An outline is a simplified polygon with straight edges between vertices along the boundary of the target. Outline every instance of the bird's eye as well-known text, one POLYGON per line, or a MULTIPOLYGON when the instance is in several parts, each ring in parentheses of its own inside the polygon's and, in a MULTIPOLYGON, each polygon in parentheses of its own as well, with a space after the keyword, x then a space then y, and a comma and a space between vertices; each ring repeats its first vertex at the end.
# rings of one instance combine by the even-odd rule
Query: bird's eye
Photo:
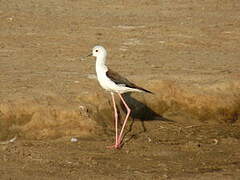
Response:
POLYGON ((98 52, 98 50, 95 50, 95 52, 98 52))

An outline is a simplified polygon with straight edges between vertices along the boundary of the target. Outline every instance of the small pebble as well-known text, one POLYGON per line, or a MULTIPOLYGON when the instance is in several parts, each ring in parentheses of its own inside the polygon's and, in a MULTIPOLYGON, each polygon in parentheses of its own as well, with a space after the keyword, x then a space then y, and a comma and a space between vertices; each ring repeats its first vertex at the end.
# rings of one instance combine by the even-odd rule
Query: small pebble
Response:
POLYGON ((78 142, 78 139, 74 137, 72 137, 71 140, 71 142, 78 142))
POLYGON ((79 108, 81 111, 85 111, 86 110, 85 106, 80 105, 79 108))
POLYGON ((12 20, 13 22, 13 18, 11 17, 7 19, 7 20, 11 22, 12 20))
POLYGON ((149 144, 152 140, 149 136, 148 139, 149 144))

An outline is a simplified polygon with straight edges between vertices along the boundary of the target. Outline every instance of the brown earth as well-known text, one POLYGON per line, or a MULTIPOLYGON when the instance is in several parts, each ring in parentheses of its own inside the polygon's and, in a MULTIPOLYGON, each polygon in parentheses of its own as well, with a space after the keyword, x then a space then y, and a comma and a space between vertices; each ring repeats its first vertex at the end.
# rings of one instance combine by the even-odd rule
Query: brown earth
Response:
MULTIPOLYGON (((161 0, 133 0, 129 1, 105 0, 94 1, 62 0, 35 0, 19 0, 0 1, 0 111, 0 179, 200 179, 240 179, 240 131, 239 126, 240 98, 240 3, 236 0, 212 0, 208 1, 186 0, 171 1, 161 0), (110 94, 101 89, 96 80, 94 58, 83 59, 97 43, 104 46, 108 49, 108 65, 137 84, 154 92, 154 95, 133 93, 125 95, 125 99, 133 110, 126 132, 122 150, 112 150, 105 148, 114 142, 113 110, 110 94), (70 142, 72 137, 77 137, 77 142, 70 142), (16 136, 14 143, 7 141, 16 136)), ((122 105, 118 104, 121 120, 125 115, 122 105)))

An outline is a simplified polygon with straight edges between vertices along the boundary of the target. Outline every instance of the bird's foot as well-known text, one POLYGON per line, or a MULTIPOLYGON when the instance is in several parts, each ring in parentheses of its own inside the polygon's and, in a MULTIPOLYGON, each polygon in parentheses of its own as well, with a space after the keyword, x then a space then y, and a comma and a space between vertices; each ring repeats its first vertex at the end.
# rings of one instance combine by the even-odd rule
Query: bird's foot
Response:
POLYGON ((107 146, 108 149, 121 149, 122 145, 121 143, 118 143, 111 146, 107 146))

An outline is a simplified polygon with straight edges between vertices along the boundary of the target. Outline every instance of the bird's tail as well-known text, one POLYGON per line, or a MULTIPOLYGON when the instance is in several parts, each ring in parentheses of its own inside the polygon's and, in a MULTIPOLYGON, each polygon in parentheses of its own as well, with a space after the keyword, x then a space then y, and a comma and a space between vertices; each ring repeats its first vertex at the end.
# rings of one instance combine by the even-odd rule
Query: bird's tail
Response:
POLYGON ((146 89, 139 87, 137 88, 143 92, 150 93, 150 94, 154 94, 154 93, 146 89))

